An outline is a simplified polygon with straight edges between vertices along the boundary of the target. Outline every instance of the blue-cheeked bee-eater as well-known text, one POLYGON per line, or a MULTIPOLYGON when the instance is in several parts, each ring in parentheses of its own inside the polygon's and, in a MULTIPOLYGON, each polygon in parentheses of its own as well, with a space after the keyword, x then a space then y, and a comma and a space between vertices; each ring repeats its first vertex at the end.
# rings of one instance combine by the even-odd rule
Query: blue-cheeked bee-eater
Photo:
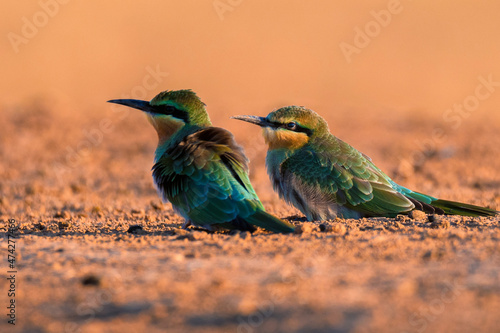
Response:
POLYGON ((155 163, 152 169, 154 182, 162 199, 171 203, 175 211, 185 219, 184 228, 191 224, 213 230, 236 229, 246 231, 254 231, 256 226, 275 232, 293 232, 294 226, 266 212, 251 184, 248 175, 248 161, 241 147, 237 145, 231 133, 224 129, 212 126, 205 105, 192 90, 179 90, 161 92, 150 101, 127 99, 110 100, 109 102, 123 105, 144 111, 149 121, 157 131, 159 142, 155 152, 155 163))
POLYGON ((444 200, 413 191, 397 184, 377 167, 370 158, 330 133, 327 122, 314 111, 299 106, 288 106, 272 112, 266 117, 250 116, 237 116, 231 117, 262 126, 264 138, 268 146, 266 161, 266 167, 274 188, 280 197, 297 208, 311 221, 335 219, 336 217, 347 218, 378 217, 377 216, 393 217, 398 214, 405 214, 415 209, 422 210, 428 213, 473 216, 495 216, 498 212, 491 209, 468 204, 444 200))

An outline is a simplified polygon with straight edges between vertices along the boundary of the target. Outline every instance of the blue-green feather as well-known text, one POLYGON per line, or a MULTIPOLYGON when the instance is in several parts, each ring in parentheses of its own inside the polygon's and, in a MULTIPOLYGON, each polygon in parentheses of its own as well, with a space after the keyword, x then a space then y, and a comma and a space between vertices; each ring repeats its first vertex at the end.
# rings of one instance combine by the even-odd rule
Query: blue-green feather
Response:
POLYGON ((153 168, 153 175, 156 185, 166 201, 170 201, 179 213, 196 225, 204 226, 213 225, 233 226, 241 229, 242 225, 251 230, 251 225, 258 225, 273 231, 286 232, 293 232, 293 226, 264 212, 264 208, 256 194, 248 178, 247 160, 240 147, 235 143, 231 133, 221 128, 210 127, 206 128, 194 128, 189 132, 181 133, 177 142, 171 140, 167 149, 161 149, 162 153, 158 158, 153 168))

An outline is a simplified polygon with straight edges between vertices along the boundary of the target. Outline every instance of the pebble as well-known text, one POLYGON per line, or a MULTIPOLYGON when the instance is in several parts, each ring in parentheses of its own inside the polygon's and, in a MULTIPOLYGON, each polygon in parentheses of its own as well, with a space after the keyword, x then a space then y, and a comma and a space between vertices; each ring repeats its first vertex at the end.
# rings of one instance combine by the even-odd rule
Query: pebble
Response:
POLYGON ((164 205, 160 202, 159 202, 152 200, 150 202, 151 207, 157 211, 161 211, 165 209, 164 205))
POLYGON ((99 286, 100 284, 100 279, 94 275, 88 275, 84 277, 83 277, 81 281, 82 285, 87 286, 99 286))
POLYGON ((131 212, 131 214, 136 215, 145 215, 145 210, 143 209, 132 209, 131 212))
POLYGON ((62 222, 58 222, 58 225, 59 229, 65 229, 71 227, 71 224, 69 222, 65 221, 60 221, 62 222))
POLYGON ((449 221, 444 219, 440 219, 440 220, 432 222, 430 225, 431 228, 436 229, 446 229, 450 228, 450 223, 449 221))
POLYGON ((319 230, 318 226, 317 226, 313 223, 309 222, 305 222, 300 224, 295 227, 295 234, 311 233, 314 231, 315 231, 319 230))
POLYGON ((335 233, 340 235, 344 235, 347 231, 346 226, 344 224, 340 223, 334 223, 331 227, 331 231, 335 233))
POLYGON ((71 217, 70 213, 66 211, 59 211, 52 217, 56 218, 60 218, 67 219, 71 217))
POLYGON ((439 222, 443 220, 443 216, 442 215, 432 214, 433 215, 429 215, 429 218, 428 216, 430 222, 439 222))
POLYGON ((91 213, 94 214, 100 214, 102 211, 100 207, 98 206, 93 206, 91 209, 91 213))
POLYGON ((142 227, 143 226, 137 225, 131 225, 127 231, 127 233, 138 234, 144 234, 145 232, 142 227))
POLYGON ((427 216, 425 213, 425 212, 418 210, 413 210, 409 213, 409 217, 417 221, 427 221, 427 216))
POLYGON ((46 228, 45 224, 41 223, 36 223, 38 224, 34 224, 34 227, 38 229, 39 230, 44 230, 46 228))

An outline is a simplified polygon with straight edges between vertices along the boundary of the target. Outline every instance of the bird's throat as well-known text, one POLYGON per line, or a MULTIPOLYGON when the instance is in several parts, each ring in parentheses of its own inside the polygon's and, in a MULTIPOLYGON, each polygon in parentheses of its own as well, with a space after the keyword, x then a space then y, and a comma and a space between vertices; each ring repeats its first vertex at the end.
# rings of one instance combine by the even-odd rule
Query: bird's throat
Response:
POLYGON ((148 120, 153 126, 156 130, 158 135, 159 141, 159 146, 167 141, 178 131, 185 125, 184 121, 167 115, 157 116, 153 116, 148 114, 148 120))
POLYGON ((290 131, 283 129, 276 129, 265 127, 263 130, 263 134, 265 141, 268 145, 270 150, 286 148, 287 149, 297 149, 302 147, 308 142, 308 138, 307 134, 300 132, 296 132, 290 131))

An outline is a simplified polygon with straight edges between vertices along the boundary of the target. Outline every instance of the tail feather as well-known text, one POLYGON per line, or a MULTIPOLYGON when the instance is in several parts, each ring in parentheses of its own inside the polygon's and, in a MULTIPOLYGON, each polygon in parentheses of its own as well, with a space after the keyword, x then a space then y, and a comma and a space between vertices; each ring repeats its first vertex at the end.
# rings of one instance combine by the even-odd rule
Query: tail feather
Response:
POLYGON ((471 216, 475 217, 480 216, 494 216, 500 213, 500 212, 489 208, 467 204, 465 203, 443 200, 439 199, 432 202, 431 205, 444 211, 444 214, 458 215, 467 216, 471 216))
POLYGON ((246 222, 273 232, 286 233, 290 233, 294 231, 294 226, 288 222, 280 219, 264 211, 260 210, 250 216, 245 218, 246 222))
POLYGON ((436 207, 432 205, 422 201, 420 201, 411 197, 406 197, 414 204, 415 208, 415 209, 423 211, 426 213, 431 214, 445 214, 444 210, 438 207, 436 207))
POLYGON ((436 214, 457 215, 477 217, 478 216, 494 216, 500 212, 489 208, 453 201, 443 200, 421 193, 412 191, 404 187, 400 187, 402 193, 415 205, 415 209, 421 210, 430 214, 436 214))

